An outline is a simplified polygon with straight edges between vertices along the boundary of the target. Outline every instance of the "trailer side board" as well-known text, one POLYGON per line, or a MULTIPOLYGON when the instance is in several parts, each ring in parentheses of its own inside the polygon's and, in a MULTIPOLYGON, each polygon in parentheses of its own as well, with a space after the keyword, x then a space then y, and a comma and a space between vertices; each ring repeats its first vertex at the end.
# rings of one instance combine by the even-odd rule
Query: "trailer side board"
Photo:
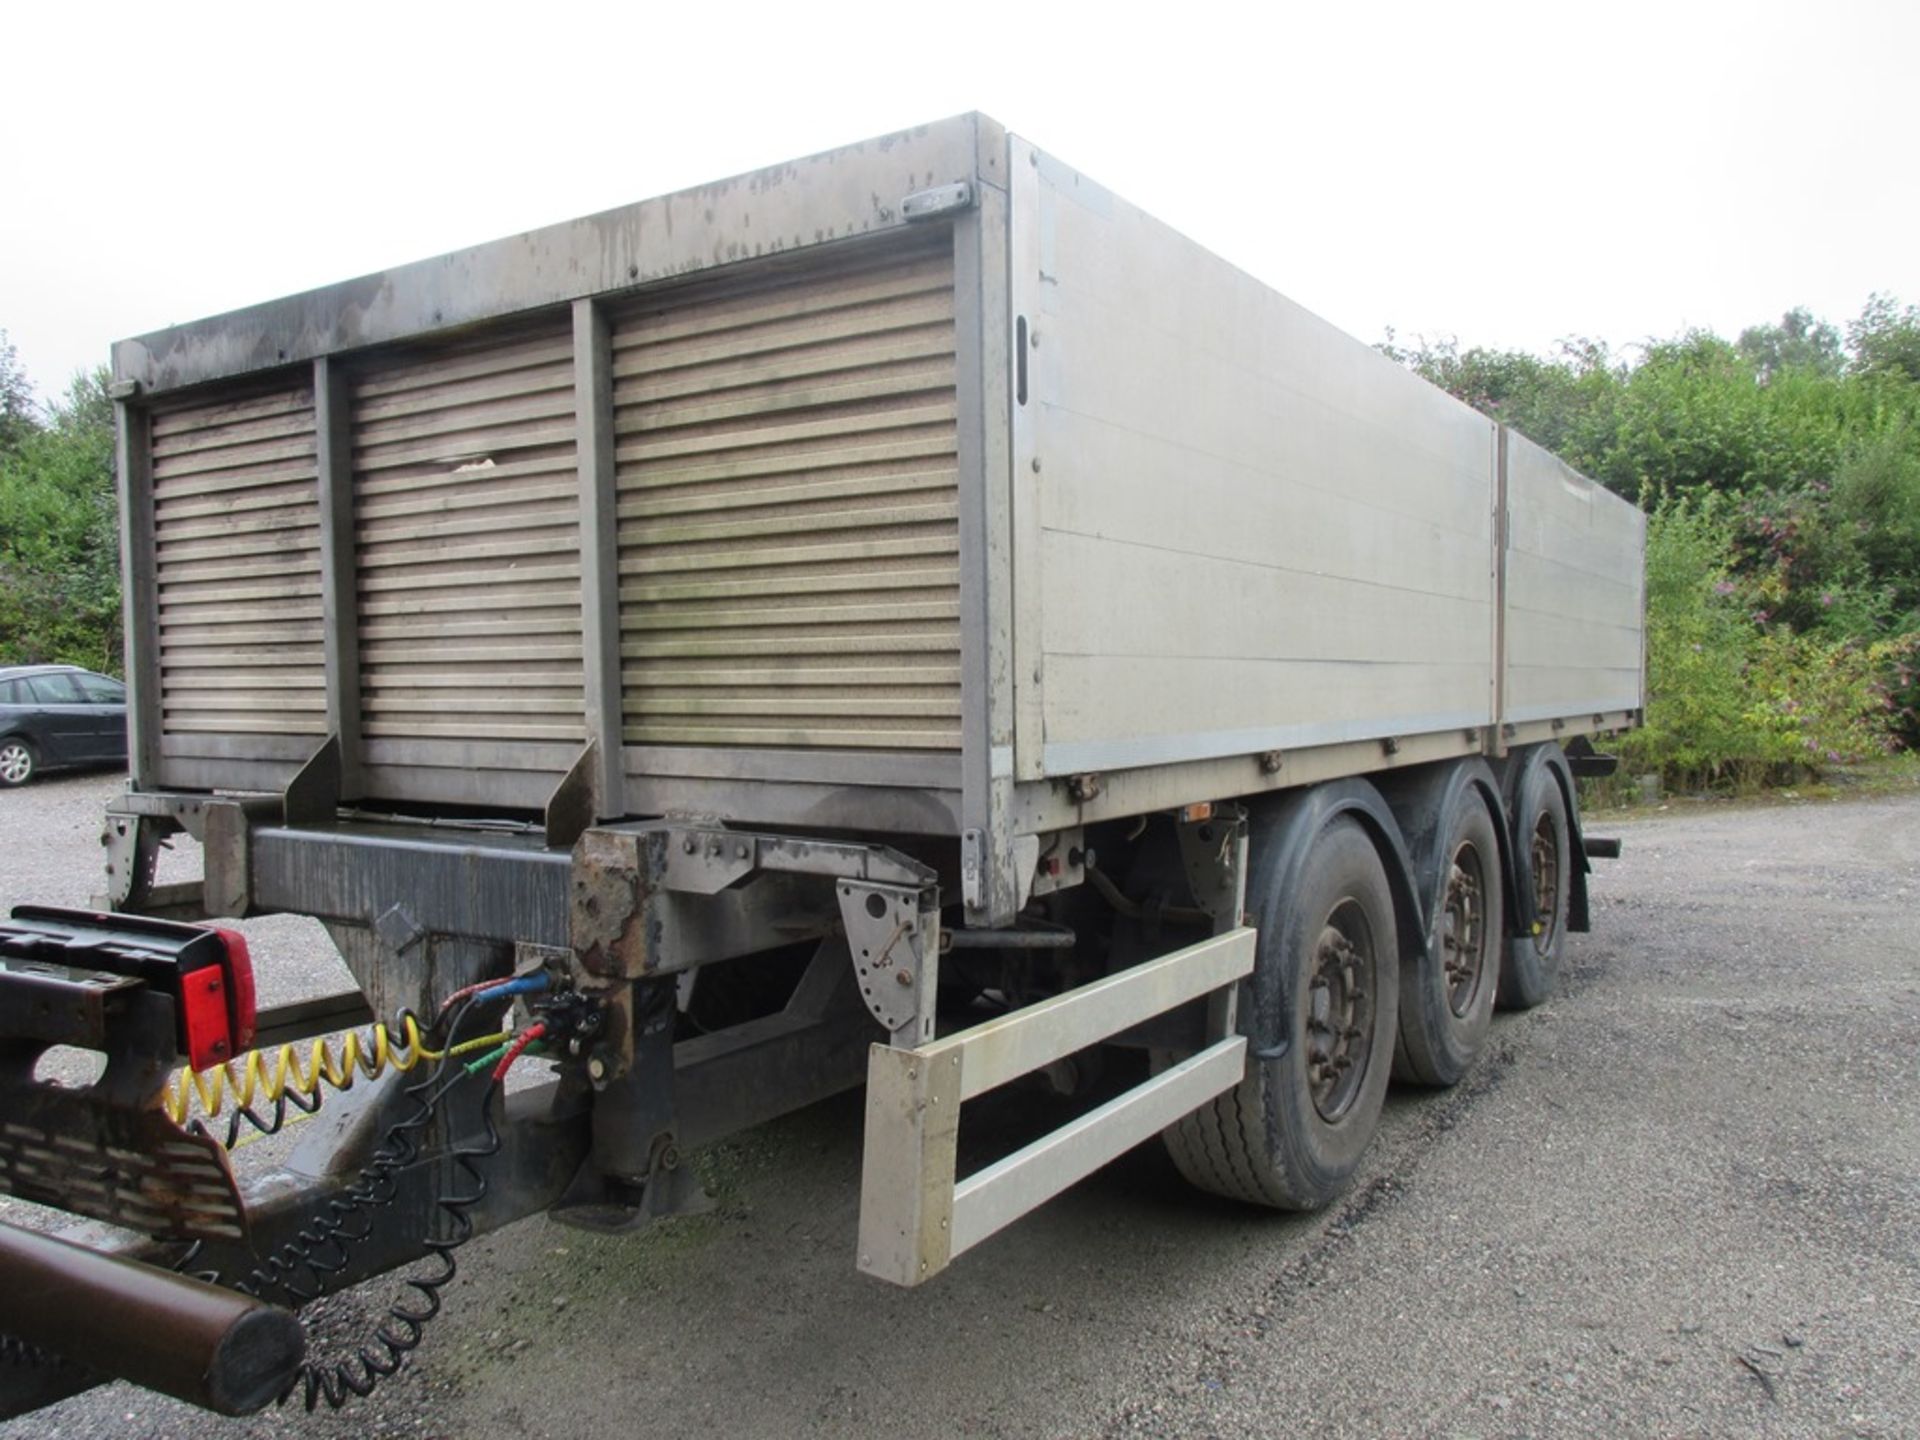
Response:
POLYGON ((1642 705, 1645 514, 1581 474, 1522 434, 1506 432, 1506 568, 1504 720, 1515 724, 1639 709, 1642 705))
POLYGON ((1014 477, 1029 524, 1016 538, 1016 596, 1037 613, 1021 616, 1017 682, 1037 692, 1017 741, 1017 771, 1026 779, 1488 725, 1492 713, 1494 424, 1085 178, 1029 148, 1014 160, 1016 251, 1035 267, 1014 277, 1015 304, 1029 331, 1026 449, 1014 477))

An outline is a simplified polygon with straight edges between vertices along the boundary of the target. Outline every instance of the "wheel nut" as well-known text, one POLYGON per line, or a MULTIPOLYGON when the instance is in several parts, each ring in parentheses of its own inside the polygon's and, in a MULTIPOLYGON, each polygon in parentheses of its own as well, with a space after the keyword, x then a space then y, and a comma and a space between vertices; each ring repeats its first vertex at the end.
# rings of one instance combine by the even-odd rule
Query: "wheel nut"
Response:
POLYGON ((896 971, 895 978, 898 984, 904 987, 912 985, 912 973, 908 968, 902 967, 896 971))

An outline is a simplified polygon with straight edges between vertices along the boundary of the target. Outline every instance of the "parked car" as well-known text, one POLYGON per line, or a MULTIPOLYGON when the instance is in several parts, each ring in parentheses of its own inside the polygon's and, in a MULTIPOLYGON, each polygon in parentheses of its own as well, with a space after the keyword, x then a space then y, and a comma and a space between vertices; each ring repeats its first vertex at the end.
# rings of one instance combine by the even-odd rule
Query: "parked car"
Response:
POLYGON ((127 763, 126 692, 121 681, 71 666, 38 665, 0 668, 0 786, 22 786, 43 769, 127 763))

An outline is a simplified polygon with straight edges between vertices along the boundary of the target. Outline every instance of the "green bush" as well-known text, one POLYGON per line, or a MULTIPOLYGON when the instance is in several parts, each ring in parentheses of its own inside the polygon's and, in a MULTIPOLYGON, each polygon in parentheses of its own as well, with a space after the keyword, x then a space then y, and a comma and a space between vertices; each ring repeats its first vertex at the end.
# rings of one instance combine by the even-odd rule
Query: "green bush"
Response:
POLYGON ((1738 577, 1735 512, 1723 498, 1712 493, 1662 501, 1649 516, 1647 557, 1648 695, 1645 726, 1623 737, 1619 748, 1630 772, 1658 771, 1673 788, 1749 788, 1773 780, 1789 780, 1824 764, 1854 761, 1895 749, 1904 715, 1898 685, 1912 686, 1918 636, 1872 641, 1818 631, 1796 632, 1764 609, 1776 576, 1738 577))
POLYGON ((1634 771, 1656 770, 1678 784, 1714 783, 1762 748, 1745 679, 1755 633, 1730 574, 1733 528, 1722 504, 1707 496, 1663 501, 1650 513, 1647 544, 1647 655, 1649 687, 1644 726, 1624 737, 1620 747, 1624 762, 1634 771))
POLYGON ((1896 748, 1887 681, 1895 642, 1870 643, 1791 632, 1779 626, 1757 640, 1748 668, 1755 720, 1763 741, 1760 761, 1767 770, 1786 776, 1823 765, 1851 762, 1889 753, 1896 748))

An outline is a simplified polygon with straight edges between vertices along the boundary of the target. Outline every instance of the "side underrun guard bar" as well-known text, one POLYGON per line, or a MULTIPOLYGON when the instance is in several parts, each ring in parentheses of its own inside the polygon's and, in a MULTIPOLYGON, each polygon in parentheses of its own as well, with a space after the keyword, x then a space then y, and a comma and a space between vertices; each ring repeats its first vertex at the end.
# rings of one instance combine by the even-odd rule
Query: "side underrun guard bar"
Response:
POLYGON ((1240 1082, 1245 1071, 1246 1039, 1230 1032, 1231 1005, 1214 1005, 1207 1047, 1080 1118, 956 1183, 956 1149, 961 1103, 1203 996, 1226 997, 1253 968, 1256 936, 1251 928, 1236 929, 917 1048, 874 1047, 870 1053, 858 1260, 861 1271, 900 1285, 917 1285, 945 1268, 951 1260, 1108 1162, 1240 1082))

